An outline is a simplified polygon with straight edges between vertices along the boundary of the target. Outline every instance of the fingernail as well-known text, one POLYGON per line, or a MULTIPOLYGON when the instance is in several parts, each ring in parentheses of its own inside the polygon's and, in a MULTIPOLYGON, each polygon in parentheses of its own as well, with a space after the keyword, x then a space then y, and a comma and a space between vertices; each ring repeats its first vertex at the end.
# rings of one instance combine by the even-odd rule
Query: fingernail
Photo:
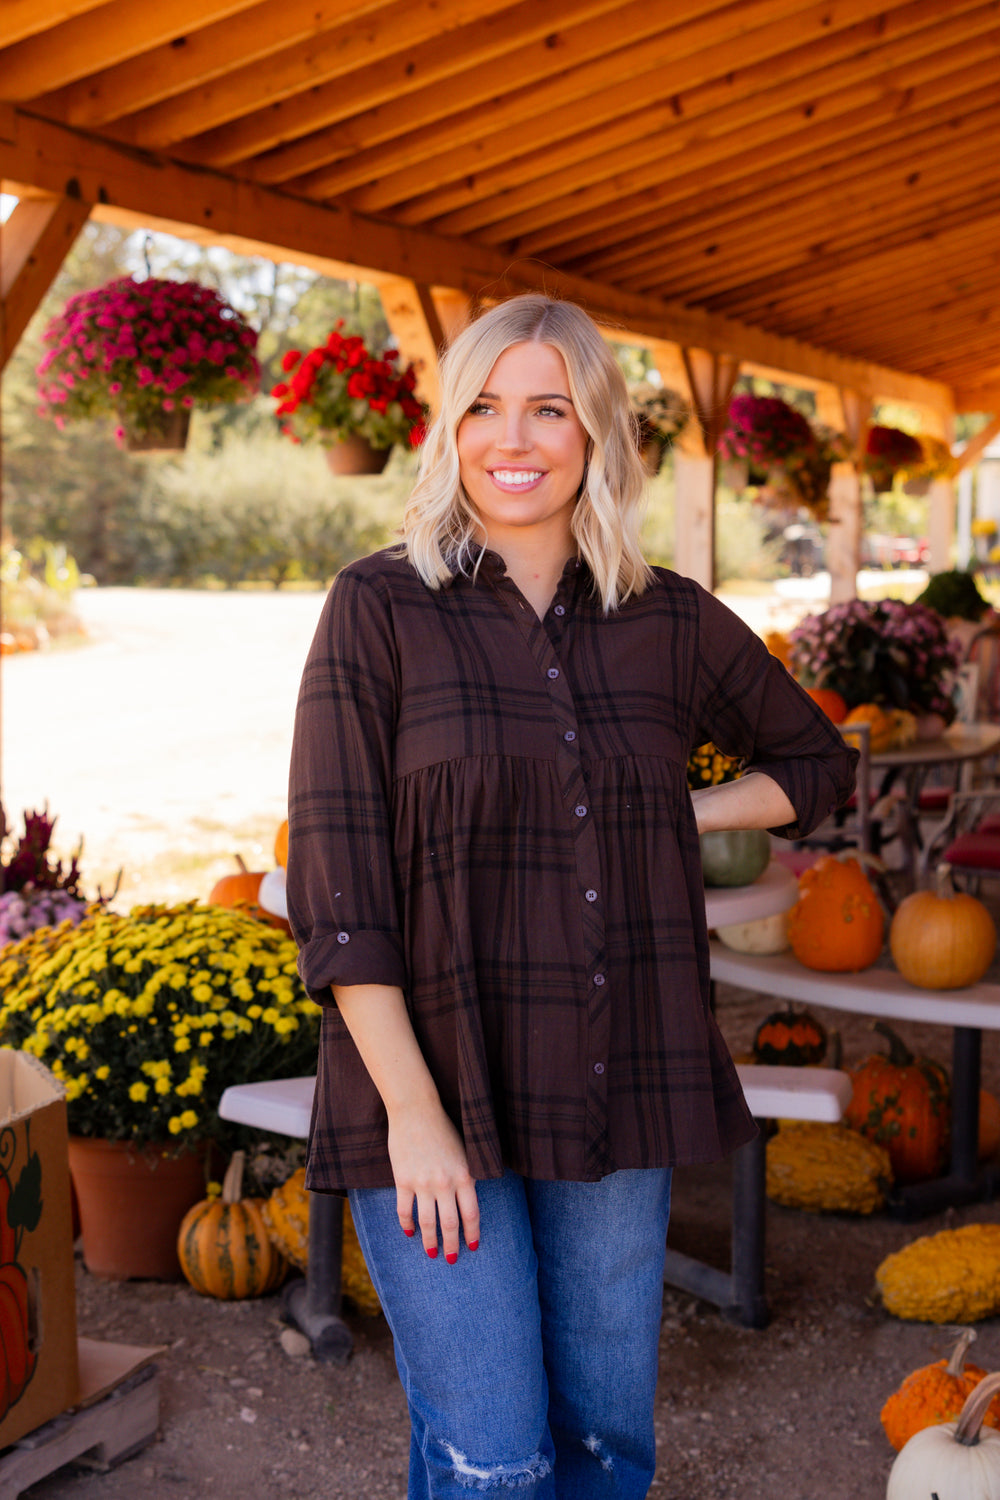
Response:
POLYGON ((467 1247, 470 1251, 474 1251, 478 1249, 479 1243, 478 1239, 471 1242, 467 1242, 467 1247))
POLYGON ((406 1236, 411 1238, 415 1236, 415 1231, 414 1227, 409 1229, 404 1229, 403 1231, 406 1236))
POLYGON ((450 1253, 445 1256, 446 1261, 450 1266, 456 1263, 458 1259, 458 1254, 457 1253, 450 1253))
POLYGON ((436 1246, 426 1249, 427 1256, 432 1259, 436 1258, 438 1254, 438 1250, 436 1246))

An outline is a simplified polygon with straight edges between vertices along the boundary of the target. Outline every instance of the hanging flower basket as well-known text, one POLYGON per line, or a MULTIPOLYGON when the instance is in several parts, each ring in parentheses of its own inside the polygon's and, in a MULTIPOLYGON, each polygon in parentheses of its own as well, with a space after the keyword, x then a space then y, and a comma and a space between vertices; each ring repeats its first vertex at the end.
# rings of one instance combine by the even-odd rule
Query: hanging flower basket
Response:
POLYGON ((126 277, 72 297, 42 335, 47 350, 37 368, 40 411, 62 427, 66 421, 115 415, 118 443, 138 452, 164 446, 160 425, 166 417, 190 413, 191 409, 247 399, 259 388, 259 366, 254 352, 258 335, 216 291, 198 283, 149 278, 139 281, 126 277))
POLYGON ((875 493, 883 493, 892 489, 897 472, 910 469, 920 465, 924 456, 920 440, 903 430, 874 423, 868 430, 861 471, 870 481, 875 493))
POLYGON ((758 503, 809 509, 817 519, 825 521, 828 509, 828 487, 833 462, 847 455, 843 437, 831 429, 812 425, 804 415, 781 398, 741 394, 731 400, 727 425, 719 444, 723 480, 736 490, 753 489, 758 503))
POLYGON ((667 387, 649 382, 640 382, 629 387, 630 404, 637 423, 637 443, 647 471, 652 477, 659 471, 667 449, 684 430, 693 415, 690 404, 677 392, 667 387))
MULTIPOLYGON (((419 446, 425 432, 425 409, 415 394, 416 372, 411 362, 402 372, 396 368, 397 351, 389 350, 380 356, 369 351, 360 335, 344 335, 339 321, 324 343, 304 355, 297 349, 288 350, 281 361, 283 370, 290 378, 272 387, 281 431, 295 442, 317 441, 333 453, 355 437, 362 440, 371 448, 387 452, 395 445, 419 446)), ((385 462, 377 469, 335 469, 335 472, 380 472, 385 462)))

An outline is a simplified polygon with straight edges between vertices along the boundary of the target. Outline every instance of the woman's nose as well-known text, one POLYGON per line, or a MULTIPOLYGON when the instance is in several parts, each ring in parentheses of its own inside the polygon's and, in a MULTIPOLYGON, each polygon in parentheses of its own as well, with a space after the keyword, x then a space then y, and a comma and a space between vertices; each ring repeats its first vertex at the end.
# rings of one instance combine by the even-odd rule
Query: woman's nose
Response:
POLYGON ((506 451, 515 452, 524 451, 528 443, 525 421, 523 414, 517 411, 507 411, 503 416, 501 428, 497 441, 497 446, 506 451))

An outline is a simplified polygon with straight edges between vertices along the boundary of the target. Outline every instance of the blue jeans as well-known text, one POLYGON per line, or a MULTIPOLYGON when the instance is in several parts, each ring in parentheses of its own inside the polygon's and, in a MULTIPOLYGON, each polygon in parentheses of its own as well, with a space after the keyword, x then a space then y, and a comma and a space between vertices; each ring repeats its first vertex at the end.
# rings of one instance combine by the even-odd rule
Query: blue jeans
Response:
POLYGON ((647 1494, 655 1466, 653 1415, 663 1290, 663 1265, 670 1203, 670 1170, 619 1171, 597 1183, 541 1182, 513 1175, 477 1183, 481 1214, 480 1248, 472 1253, 463 1244, 456 1265, 428 1258, 418 1238, 405 1238, 398 1225, 395 1190, 353 1190, 349 1199, 359 1239, 394 1338, 396 1359, 412 1418, 408 1500, 468 1500, 474 1494, 565 1500, 639 1500, 647 1494))

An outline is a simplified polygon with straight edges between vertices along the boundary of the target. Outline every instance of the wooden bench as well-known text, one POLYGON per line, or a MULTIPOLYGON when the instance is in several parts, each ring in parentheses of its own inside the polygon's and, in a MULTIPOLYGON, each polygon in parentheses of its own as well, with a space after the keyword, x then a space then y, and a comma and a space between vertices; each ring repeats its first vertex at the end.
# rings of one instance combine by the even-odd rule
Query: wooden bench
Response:
POLYGON ((947 1176, 895 1189, 887 1206, 897 1217, 912 1221, 953 1205, 968 1204, 994 1195, 998 1185, 995 1170, 980 1170, 978 1160, 978 1133, 982 1030, 1000 1030, 1000 984, 982 983, 951 991, 934 991, 913 987, 894 969, 871 968, 858 973, 823 973, 808 969, 789 953, 770 956, 745 955, 727 948, 716 939, 709 944, 712 981, 720 981, 775 997, 894 1020, 949 1026, 953 1029, 951 1164, 947 1176))
MULTIPOLYGON (((665 1281, 718 1305, 727 1317, 753 1327, 765 1326, 769 1316, 764 1289, 765 1221, 765 1144, 763 1128, 759 1137, 736 1152, 733 1161, 732 1256, 729 1273, 667 1248, 665 1281)), ((328 1362, 345 1363, 353 1347, 350 1333, 340 1316, 340 1291, 343 1199, 329 1194, 310 1194, 308 1270, 304 1281, 291 1282, 283 1294, 283 1315, 309 1338, 317 1358, 328 1362)), ((839 1070, 748 1066, 737 1069, 751 1113, 760 1121, 776 1117, 837 1122, 850 1096, 850 1079, 839 1070)), ((315 1078, 306 1077, 232 1086, 224 1091, 218 1110, 222 1118, 301 1139, 308 1135, 315 1078)))

